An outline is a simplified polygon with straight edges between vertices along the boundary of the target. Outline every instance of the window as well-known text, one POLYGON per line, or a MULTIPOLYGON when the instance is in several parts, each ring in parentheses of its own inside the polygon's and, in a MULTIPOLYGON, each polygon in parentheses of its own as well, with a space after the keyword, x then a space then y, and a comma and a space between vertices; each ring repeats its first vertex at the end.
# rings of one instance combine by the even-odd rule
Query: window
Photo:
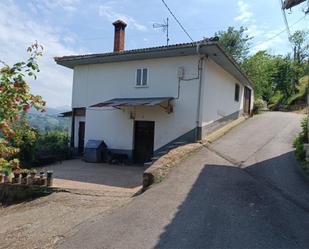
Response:
POLYGON ((139 68, 138 70, 137 68, 136 75, 136 86, 141 87, 147 86, 148 84, 148 69, 146 68, 139 68))
POLYGON ((235 84, 235 91, 234 100, 238 102, 239 102, 240 91, 240 87, 239 84, 235 84))

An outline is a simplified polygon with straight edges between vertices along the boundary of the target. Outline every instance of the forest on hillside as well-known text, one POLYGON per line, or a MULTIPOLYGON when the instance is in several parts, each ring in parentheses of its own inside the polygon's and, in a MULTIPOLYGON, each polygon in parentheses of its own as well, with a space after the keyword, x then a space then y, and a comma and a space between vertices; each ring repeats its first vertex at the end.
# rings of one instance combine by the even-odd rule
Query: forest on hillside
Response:
POLYGON ((225 31, 220 31, 215 34, 226 49, 241 65, 252 81, 255 88, 255 93, 256 105, 262 101, 266 103, 269 108, 273 110, 285 109, 289 110, 293 106, 302 106, 306 105, 306 96, 308 80, 308 54, 309 50, 308 35, 308 31, 304 30, 299 30, 293 33, 290 38, 291 50, 283 55, 276 55, 272 54, 267 51, 259 51, 254 54, 250 53, 252 37, 247 34, 247 28, 243 27, 238 28, 230 27, 225 31))

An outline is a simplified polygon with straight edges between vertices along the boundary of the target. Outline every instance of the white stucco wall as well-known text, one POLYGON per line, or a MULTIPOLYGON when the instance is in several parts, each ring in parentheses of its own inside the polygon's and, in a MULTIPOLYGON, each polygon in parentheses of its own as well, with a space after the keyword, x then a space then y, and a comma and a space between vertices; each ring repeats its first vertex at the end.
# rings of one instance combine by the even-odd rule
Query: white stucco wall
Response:
MULTIPOLYGON (((155 121, 155 129, 154 150, 158 149, 175 139, 196 128, 199 84, 199 79, 188 81, 180 81, 180 95, 178 100, 178 79, 177 72, 180 67, 184 68, 184 78, 195 78, 198 74, 198 56, 185 56, 179 57, 102 64, 78 66, 74 69, 72 108, 86 107, 86 117, 77 117, 75 131, 75 146, 78 146, 78 121, 86 121, 85 144, 90 139, 103 139, 110 149, 133 150, 134 134, 134 121, 129 113, 134 113, 135 120, 155 121), (144 98, 146 97, 173 97, 177 99, 173 100, 174 113, 168 114, 160 107, 138 107, 134 108, 128 107, 123 110, 111 108, 89 108, 89 106, 115 98, 144 98), (135 88, 135 76, 137 68, 148 68, 149 77, 148 86, 144 88, 135 88)), ((207 59, 204 64, 203 73, 202 104, 201 114, 202 118, 199 126, 204 126, 242 109, 243 105, 243 85, 213 61, 207 59), (239 102, 234 101, 235 82, 240 85, 240 98, 239 102)), ((251 103, 253 107, 253 98, 251 103)))
POLYGON ((233 76, 228 73, 221 67, 214 62, 212 60, 208 59, 205 64, 205 68, 203 76, 205 86, 203 90, 204 102, 203 108, 202 112, 203 116, 202 126, 208 125, 217 120, 243 109, 243 98, 244 86, 237 80, 233 76), (240 95, 239 102, 234 100, 235 88, 236 83, 240 85, 240 95))
MULTIPOLYGON (((72 107, 88 107, 94 104, 115 98, 161 97, 172 97, 177 98, 178 90, 178 81, 177 72, 179 67, 183 67, 185 71, 185 78, 193 78, 197 76, 198 70, 198 56, 186 56, 180 57, 127 62, 79 66, 75 68, 74 73, 72 107), (135 77, 136 69, 141 67, 149 69, 149 76, 148 87, 144 88, 139 88, 135 87, 135 77)), ((161 107, 140 107, 136 108, 135 120, 140 120, 155 121, 155 141, 154 150, 158 149, 172 140, 194 129, 196 125, 198 90, 198 80, 193 80, 180 83, 180 98, 174 100, 174 113, 168 115, 161 107)), ((111 149, 116 149, 133 150, 133 121, 130 117, 130 108, 124 111, 114 109, 98 108, 87 108, 86 113, 86 126, 85 143, 90 139, 103 139, 111 149)))

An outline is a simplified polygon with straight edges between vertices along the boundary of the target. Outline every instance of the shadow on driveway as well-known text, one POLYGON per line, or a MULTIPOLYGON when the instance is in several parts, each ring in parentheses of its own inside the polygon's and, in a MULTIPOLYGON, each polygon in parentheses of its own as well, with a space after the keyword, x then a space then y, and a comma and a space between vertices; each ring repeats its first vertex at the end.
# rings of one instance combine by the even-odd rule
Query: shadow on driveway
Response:
POLYGON ((245 169, 221 165, 205 165, 198 178, 170 224, 166 226, 155 248, 255 248, 309 248, 309 187, 307 179, 302 173, 295 159, 293 151, 282 155, 250 166, 245 169))
POLYGON ((76 185, 81 184, 89 184, 86 186, 105 185, 113 187, 126 188, 136 188, 142 184, 142 177, 144 169, 143 167, 131 166, 126 166, 112 165, 101 163, 87 163, 79 159, 72 160, 64 161, 61 163, 55 164, 42 168, 45 170, 52 170, 54 173, 54 177, 56 180, 56 182, 61 179, 76 185))

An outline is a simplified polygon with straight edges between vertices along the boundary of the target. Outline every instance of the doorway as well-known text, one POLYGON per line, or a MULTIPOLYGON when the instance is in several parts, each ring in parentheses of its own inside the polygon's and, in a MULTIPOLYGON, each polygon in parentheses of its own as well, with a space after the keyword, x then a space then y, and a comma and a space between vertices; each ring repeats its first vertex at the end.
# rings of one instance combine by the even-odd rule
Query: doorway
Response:
POLYGON ((150 160, 153 155, 154 149, 154 134, 155 122, 151 121, 135 121, 134 126, 134 161, 137 163, 144 163, 150 160))
POLYGON ((85 133, 85 123, 86 122, 83 121, 79 122, 78 135, 78 154, 82 155, 84 151, 84 147, 85 133))
POLYGON ((244 113, 250 115, 251 98, 251 89, 250 89, 247 87, 245 87, 244 90, 244 102, 243 107, 244 113))

